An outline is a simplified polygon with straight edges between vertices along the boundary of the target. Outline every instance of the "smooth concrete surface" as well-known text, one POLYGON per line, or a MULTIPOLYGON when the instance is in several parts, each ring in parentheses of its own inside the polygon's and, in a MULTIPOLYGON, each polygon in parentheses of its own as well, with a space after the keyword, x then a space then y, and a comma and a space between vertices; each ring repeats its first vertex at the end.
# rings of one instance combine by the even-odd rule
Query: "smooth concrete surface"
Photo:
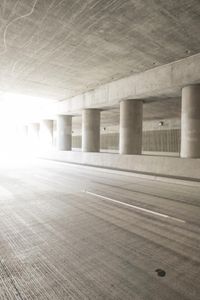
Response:
POLYGON ((181 157, 186 158, 200 158, 200 84, 198 85, 191 85, 183 88, 182 93, 182 103, 181 124, 181 157))
POLYGON ((85 152, 99 152, 100 150, 100 110, 96 109, 84 109, 82 113, 82 151, 85 152))
POLYGON ((141 154, 142 150, 142 132, 143 110, 143 105, 142 101, 134 100, 128 100, 124 101, 120 101, 120 127, 119 148, 119 152, 122 154, 141 154))
POLYGON ((164 101, 166 98, 173 97, 181 97, 181 88, 189 84, 200 83, 200 53, 175 62, 158 67, 118 80, 102 85, 93 90, 86 92, 74 97, 69 98, 65 101, 50 104, 46 106, 46 115, 48 116, 65 113, 79 113, 86 108, 100 108, 104 109, 119 104, 120 101, 124 99, 146 99, 153 100, 160 99, 164 101))
POLYGON ((61 161, 69 162, 88 165, 105 168, 117 169, 148 174, 156 176, 162 175, 163 176, 170 176, 179 177, 183 179, 193 179, 200 180, 200 159, 184 159, 176 157, 163 156, 147 155, 121 155, 113 153, 84 153, 77 151, 68 151, 64 152, 60 151, 46 151, 39 154, 40 157, 61 161))
POLYGON ((72 116, 62 115, 58 115, 57 118, 57 146, 58 150, 71 150, 72 146, 72 116))
MULTIPOLYGON (((172 157, 172 156, 176 157, 180 157, 180 153, 176 152, 163 152, 147 151, 142 151, 142 154, 146 155, 150 155, 150 156, 154 155, 159 156, 167 156, 172 157)), ((103 153, 108 153, 112 154, 110 153, 118 154, 119 152, 118 150, 110 149, 101 149, 100 152, 103 153)), ((78 152, 82 150, 79 148, 74 148, 76 147, 72 148, 72 151, 76 151, 78 152)))
POLYGON ((51 147, 53 143, 53 120, 45 119, 47 120, 42 120, 40 123, 40 142, 43 148, 44 147, 51 147))
POLYGON ((35 161, 23 163, 19 162, 9 164, 1 163, 0 174, 0 243, 1 247, 0 272, 0 299, 13 300, 24 299, 39 300, 137 300, 199 300, 200 288, 199 282, 200 270, 200 197, 200 187, 192 187, 141 179, 94 170, 90 171, 80 167, 70 167, 62 163, 35 161), (161 269, 165 271, 165 277, 158 277, 156 269, 161 269))
MULTIPOLYGON (((143 106, 143 131, 156 130, 160 130, 181 129, 181 97, 179 98, 156 99, 158 100, 148 102, 144 101, 143 106), (163 126, 160 126, 159 123, 161 121, 163 122, 163 126)), ((101 130, 106 129, 103 133, 119 132, 120 114, 120 105, 116 106, 101 112, 101 130)), ((73 117, 73 131, 75 135, 81 134, 81 123, 82 119, 81 114, 73 117)))

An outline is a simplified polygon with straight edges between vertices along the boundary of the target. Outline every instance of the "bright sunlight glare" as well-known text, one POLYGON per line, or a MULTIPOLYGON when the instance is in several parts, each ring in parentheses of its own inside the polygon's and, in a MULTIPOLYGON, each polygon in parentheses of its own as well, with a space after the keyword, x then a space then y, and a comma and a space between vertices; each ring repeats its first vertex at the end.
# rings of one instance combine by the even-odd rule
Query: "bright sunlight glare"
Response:
POLYGON ((36 98, 34 97, 29 97, 22 95, 8 93, 4 93, 4 94, 0 96, 0 162, 4 163, 13 160, 26 160, 31 158, 37 155, 38 151, 41 150, 40 146, 39 137, 34 135, 35 134, 30 135, 28 131, 28 124, 37 120, 39 121, 43 113, 45 105, 49 102, 47 99, 36 98))

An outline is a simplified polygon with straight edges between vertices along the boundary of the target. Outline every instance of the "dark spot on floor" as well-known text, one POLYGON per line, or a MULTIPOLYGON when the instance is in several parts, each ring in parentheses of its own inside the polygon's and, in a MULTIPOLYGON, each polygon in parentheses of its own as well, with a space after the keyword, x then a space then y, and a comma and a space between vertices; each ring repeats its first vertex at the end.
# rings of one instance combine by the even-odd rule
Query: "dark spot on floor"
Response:
POLYGON ((157 269, 154 271, 158 273, 156 274, 161 277, 163 277, 167 274, 166 273, 164 270, 161 269, 157 269))

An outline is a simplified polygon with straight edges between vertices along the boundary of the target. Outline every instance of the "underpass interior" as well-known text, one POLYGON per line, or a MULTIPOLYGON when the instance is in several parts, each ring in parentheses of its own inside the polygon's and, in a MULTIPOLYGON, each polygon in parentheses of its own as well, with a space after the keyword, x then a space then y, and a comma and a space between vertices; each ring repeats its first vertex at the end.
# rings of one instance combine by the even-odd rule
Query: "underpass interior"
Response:
POLYGON ((0 300, 61 300, 68 299, 113 300, 198 300, 200 293, 200 89, 200 0, 165 1, 129 0, 90 1, 72 0, 8 0, 0 3, 0 156, 0 300))
MULTIPOLYGON (((180 145, 181 123, 181 98, 173 98, 171 99, 165 99, 165 101, 150 101, 143 104, 143 131, 142 136, 143 140, 142 145, 142 154, 163 155, 168 155, 180 156, 180 145)), ((105 110, 101 112, 100 144, 100 151, 103 152, 119 153, 119 135, 120 113, 119 106, 114 108, 105 110)), ((81 116, 74 116, 72 122, 72 146, 73 150, 81 150, 82 132, 81 123, 82 119, 81 116)), ((55 127, 54 138, 56 141, 56 129, 55 127)), ((56 121, 55 126, 56 128, 56 121)))

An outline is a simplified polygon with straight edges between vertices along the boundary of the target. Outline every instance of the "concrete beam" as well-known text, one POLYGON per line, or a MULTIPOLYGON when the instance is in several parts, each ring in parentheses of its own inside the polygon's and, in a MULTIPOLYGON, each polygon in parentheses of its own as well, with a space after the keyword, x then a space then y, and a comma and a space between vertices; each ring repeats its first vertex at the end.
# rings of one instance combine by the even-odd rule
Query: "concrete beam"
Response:
POLYGON ((200 53, 175 62, 151 69, 147 71, 108 83, 95 89, 74 97, 65 100, 65 101, 53 103, 46 108, 48 117, 57 114, 79 114, 83 109, 92 108, 99 108, 106 109, 118 105, 120 100, 131 99, 144 99, 175 97, 180 96, 182 87, 191 84, 200 83, 200 53))

